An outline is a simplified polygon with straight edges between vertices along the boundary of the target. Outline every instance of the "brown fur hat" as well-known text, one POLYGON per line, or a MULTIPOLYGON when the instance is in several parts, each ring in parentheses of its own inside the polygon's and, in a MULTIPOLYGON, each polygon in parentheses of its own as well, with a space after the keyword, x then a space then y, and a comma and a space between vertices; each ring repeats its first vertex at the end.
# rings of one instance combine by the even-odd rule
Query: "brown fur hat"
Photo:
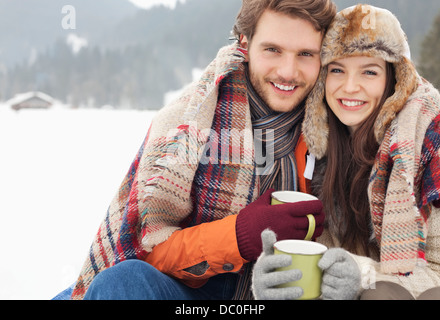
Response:
POLYGON ((378 143, 382 142, 386 130, 398 112, 402 110, 409 97, 417 88, 419 77, 411 60, 409 47, 406 36, 397 18, 387 10, 367 5, 359 5, 342 10, 336 16, 324 38, 321 53, 322 68, 317 83, 307 99, 305 119, 303 125, 303 132, 309 151, 319 159, 326 155, 328 142, 328 118, 325 99, 325 83, 327 76, 327 68, 328 64, 338 59, 356 56, 365 56, 381 58, 393 64, 396 72, 396 85, 394 95, 387 99, 380 112, 375 124, 375 136, 378 143))

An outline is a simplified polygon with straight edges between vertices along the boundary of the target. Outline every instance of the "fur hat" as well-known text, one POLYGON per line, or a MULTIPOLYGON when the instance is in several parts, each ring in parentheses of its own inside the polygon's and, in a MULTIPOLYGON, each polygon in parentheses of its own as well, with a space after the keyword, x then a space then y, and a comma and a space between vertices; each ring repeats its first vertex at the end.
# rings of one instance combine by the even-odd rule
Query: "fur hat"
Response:
POLYGON ((386 130, 398 112, 402 110, 409 97, 417 88, 419 76, 411 60, 409 47, 406 36, 397 18, 387 10, 367 5, 359 5, 345 9, 338 13, 329 28, 323 42, 321 53, 322 68, 316 84, 309 96, 306 103, 306 113, 303 125, 303 132, 309 151, 319 159, 326 155, 328 142, 328 118, 325 97, 325 83, 327 76, 327 68, 328 64, 338 59, 356 56, 378 57, 394 65, 396 76, 396 82, 395 93, 387 99, 381 110, 375 123, 374 129, 376 140, 381 144, 386 130))

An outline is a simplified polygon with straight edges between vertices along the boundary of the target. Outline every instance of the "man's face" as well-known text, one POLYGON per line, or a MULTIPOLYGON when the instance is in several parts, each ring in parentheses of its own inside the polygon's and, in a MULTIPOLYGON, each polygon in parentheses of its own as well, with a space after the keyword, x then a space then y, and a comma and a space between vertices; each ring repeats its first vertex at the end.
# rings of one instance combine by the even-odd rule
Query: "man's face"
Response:
POLYGON ((311 23, 301 18, 293 18, 286 15, 266 10, 260 18, 254 35, 251 42, 244 36, 241 42, 241 46, 249 50, 246 59, 249 64, 249 70, 253 87, 259 95, 274 112, 289 112, 295 109, 308 95, 317 81, 320 69, 320 52, 323 34, 315 29, 311 23))

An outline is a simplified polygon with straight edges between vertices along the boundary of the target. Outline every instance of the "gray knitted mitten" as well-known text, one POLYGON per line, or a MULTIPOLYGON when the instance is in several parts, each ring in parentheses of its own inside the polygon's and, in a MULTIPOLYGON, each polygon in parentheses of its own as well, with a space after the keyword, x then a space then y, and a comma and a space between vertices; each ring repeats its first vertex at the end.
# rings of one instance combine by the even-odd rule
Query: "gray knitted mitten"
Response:
POLYGON ((322 299, 327 300, 352 300, 356 298, 360 288, 361 280, 361 273, 356 263, 349 253, 343 249, 339 248, 334 248, 328 250, 323 256, 317 265, 323 270, 323 280, 321 288, 322 292, 322 299))
POLYGON ((303 290, 299 287, 279 288, 275 288, 275 286, 289 282, 299 280, 302 276, 301 271, 297 270, 282 271, 274 272, 276 268, 286 267, 290 265, 292 261, 290 256, 286 255, 274 255, 274 251, 273 246, 276 241, 276 234, 272 231, 267 229, 262 232, 261 236, 262 240, 263 252, 259 257, 254 266, 252 278, 252 288, 255 299, 260 300, 292 300, 300 298, 303 294, 303 290))

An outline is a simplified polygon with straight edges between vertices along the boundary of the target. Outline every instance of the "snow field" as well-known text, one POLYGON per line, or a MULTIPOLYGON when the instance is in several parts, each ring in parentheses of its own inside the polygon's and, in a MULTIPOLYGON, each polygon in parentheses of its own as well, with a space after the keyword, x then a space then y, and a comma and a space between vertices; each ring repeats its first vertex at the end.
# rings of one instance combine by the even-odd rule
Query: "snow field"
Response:
POLYGON ((22 110, 16 113, 5 106, 0 106, 0 295, 0 299, 50 299, 75 281, 79 273, 93 239, 110 203, 145 137, 155 111, 77 110, 55 108, 48 110, 22 110))

